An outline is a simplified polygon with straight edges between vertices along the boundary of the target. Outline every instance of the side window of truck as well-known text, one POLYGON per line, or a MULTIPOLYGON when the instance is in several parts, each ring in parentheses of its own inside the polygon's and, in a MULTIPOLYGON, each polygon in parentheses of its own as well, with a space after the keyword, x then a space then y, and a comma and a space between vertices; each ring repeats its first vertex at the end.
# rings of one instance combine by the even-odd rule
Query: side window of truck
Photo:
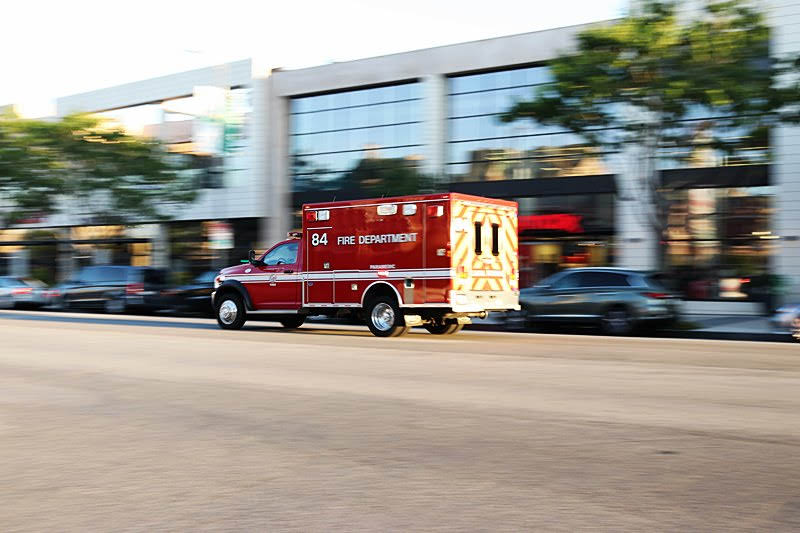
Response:
POLYGON ((290 242, 279 246, 270 251, 263 259, 265 265, 270 266, 285 264, 295 264, 297 259, 298 243, 296 242, 290 242))
POLYGON ((482 222, 474 222, 475 232, 475 255, 482 255, 482 222))

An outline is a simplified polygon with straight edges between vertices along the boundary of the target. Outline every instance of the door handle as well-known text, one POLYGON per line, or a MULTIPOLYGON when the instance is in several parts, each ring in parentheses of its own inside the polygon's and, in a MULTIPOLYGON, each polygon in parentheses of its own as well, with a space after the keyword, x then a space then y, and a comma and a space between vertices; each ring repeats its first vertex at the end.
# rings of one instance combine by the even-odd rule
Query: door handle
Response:
POLYGON ((294 272, 294 271, 290 269, 287 269, 282 272, 285 274, 290 274, 294 272))

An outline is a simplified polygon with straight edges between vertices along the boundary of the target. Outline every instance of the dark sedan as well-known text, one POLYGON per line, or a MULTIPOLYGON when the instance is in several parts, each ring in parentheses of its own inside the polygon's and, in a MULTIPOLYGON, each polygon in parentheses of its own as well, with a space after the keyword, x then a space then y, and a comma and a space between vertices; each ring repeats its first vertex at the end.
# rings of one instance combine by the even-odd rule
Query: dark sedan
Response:
POLYGON ((670 293, 649 272, 607 268, 579 268, 566 270, 549 277, 534 286, 520 291, 521 317, 528 327, 545 323, 556 323, 580 325, 591 324, 598 325, 608 334, 620 335, 629 333, 639 325, 647 323, 667 323, 675 321, 678 317, 680 300, 670 293))
POLYGON ((211 302, 211 294, 213 290, 214 278, 220 273, 217 271, 208 271, 201 274, 195 278, 188 284, 170 289, 164 291, 165 301, 169 308, 177 312, 185 313, 187 312, 213 315, 213 310, 211 302))

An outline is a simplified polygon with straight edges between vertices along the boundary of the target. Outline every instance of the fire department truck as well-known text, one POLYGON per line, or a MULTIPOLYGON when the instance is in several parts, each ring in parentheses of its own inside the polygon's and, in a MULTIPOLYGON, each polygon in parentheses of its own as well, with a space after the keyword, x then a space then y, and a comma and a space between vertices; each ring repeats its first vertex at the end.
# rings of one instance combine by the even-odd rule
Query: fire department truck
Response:
POLYGON ((486 317, 491 311, 519 310, 517 223, 517 203, 453 193, 353 201, 309 204, 302 207, 302 232, 289 234, 289 238, 257 256, 252 250, 248 262, 222 270, 215 280, 212 299, 219 326, 224 329, 240 329, 250 315, 269 315, 287 328, 299 328, 308 316, 320 315, 357 317, 364 321, 374 335, 382 337, 400 336, 414 326, 423 326, 432 334, 444 335, 456 333, 474 317, 486 317))

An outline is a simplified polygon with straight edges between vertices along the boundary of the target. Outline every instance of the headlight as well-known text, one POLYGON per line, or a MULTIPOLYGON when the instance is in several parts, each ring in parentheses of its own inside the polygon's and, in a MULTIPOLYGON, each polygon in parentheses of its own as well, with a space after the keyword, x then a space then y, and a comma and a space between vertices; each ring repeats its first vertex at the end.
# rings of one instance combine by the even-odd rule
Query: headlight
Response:
POLYGON ((221 283, 222 282, 225 280, 225 276, 223 275, 218 275, 214 280, 214 289, 217 289, 221 283))

